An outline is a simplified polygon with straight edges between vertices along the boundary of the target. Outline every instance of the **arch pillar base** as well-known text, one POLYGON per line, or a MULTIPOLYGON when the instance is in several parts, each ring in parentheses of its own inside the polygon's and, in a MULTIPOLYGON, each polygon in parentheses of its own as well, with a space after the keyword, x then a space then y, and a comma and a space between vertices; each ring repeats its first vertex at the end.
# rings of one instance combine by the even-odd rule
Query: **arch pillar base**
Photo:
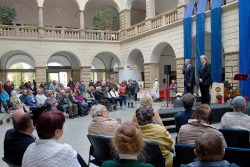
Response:
POLYGON ((86 84, 87 82, 88 84, 91 79, 91 66, 82 66, 84 67, 80 67, 80 80, 84 82, 86 84))
POLYGON ((177 92, 184 93, 184 76, 182 72, 182 70, 184 63, 184 58, 179 58, 177 59, 176 60, 176 66, 177 72, 176 70, 177 76, 177 92))
POLYGON ((0 79, 1 77, 0 82, 1 82, 5 83, 7 80, 6 72, 4 70, 0 70, 0 79))
POLYGON ((36 67, 36 73, 35 71, 36 75, 36 80, 37 84, 40 84, 41 80, 42 82, 46 82, 46 67, 36 67))
POLYGON ((152 88, 152 87, 154 83, 156 78, 160 79, 159 78, 159 63, 144 63, 144 68, 145 88, 152 88))

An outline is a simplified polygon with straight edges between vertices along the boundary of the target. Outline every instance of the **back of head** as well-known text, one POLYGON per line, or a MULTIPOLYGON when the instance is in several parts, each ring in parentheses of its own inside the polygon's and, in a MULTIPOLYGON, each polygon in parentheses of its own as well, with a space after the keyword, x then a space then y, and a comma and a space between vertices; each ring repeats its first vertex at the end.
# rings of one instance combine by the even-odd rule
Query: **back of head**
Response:
POLYGON ((185 109, 190 109, 194 106, 195 102, 195 99, 193 95, 189 93, 187 94, 185 94, 182 98, 182 102, 185 109))
POLYGON ((246 101, 244 97, 240 96, 236 96, 231 102, 232 107, 233 105, 233 110, 236 112, 245 112, 246 108, 246 101))
POLYGON ((195 142, 195 152, 198 157, 202 160, 207 161, 211 161, 222 160, 224 156, 224 148, 222 140, 217 134, 211 132, 208 132, 204 133, 198 137, 197 138, 195 142))
POLYGON ((113 143, 116 150, 119 154, 137 154, 141 151, 143 147, 143 143, 142 134, 140 129, 138 125, 134 123, 123 123, 117 128, 114 138, 113 143))
POLYGON ((32 114, 24 112, 23 108, 18 108, 20 109, 17 109, 14 113, 12 117, 14 129, 18 131, 22 131, 23 132, 27 130, 32 127, 33 127, 32 114))
POLYGON ((201 104, 196 110, 197 111, 193 113, 192 118, 192 119, 196 119, 200 121, 205 121, 207 123, 211 123, 212 113, 210 108, 209 105, 205 104, 201 104))
POLYGON ((93 118, 100 116, 103 116, 103 112, 107 112, 107 108, 103 105, 99 104, 98 105, 94 105, 91 109, 91 114, 93 118))
POLYGON ((62 129, 63 127, 64 121, 65 123, 65 118, 62 112, 61 112, 56 109, 51 110, 53 111, 42 112, 39 117, 37 123, 36 127, 37 133, 40 139, 51 139, 54 137, 56 129, 62 129))
POLYGON ((136 115, 137 121, 139 125, 145 125, 153 122, 153 117, 154 115, 153 110, 154 110, 151 105, 149 105, 144 107, 143 107, 136 110, 136 115))
POLYGON ((144 95, 140 100, 140 105, 143 107, 150 105, 152 105, 153 101, 152 97, 149 95, 144 95))

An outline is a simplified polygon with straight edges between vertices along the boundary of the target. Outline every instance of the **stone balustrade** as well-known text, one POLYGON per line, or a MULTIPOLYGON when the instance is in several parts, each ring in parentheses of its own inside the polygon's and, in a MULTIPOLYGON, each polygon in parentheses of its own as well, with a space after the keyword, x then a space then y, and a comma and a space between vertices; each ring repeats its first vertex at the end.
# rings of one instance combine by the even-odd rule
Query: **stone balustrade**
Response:
POLYGON ((13 26, 1 25, 0 28, 0 37, 10 37, 27 38, 38 38, 38 27, 22 26, 13 26))
POLYGON ((177 21, 178 20, 177 17, 177 9, 175 9, 170 11, 169 11, 165 13, 161 14, 157 16, 152 19, 151 20, 152 24, 150 25, 152 25, 151 29, 154 29, 152 30, 159 28, 173 23, 177 21))

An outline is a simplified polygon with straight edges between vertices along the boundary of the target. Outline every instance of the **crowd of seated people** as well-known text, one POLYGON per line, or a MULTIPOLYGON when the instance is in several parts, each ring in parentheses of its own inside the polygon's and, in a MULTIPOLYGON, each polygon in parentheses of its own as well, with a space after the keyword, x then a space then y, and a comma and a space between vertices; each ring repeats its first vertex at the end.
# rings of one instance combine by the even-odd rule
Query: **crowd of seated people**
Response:
MULTIPOLYGON (((151 141, 157 143, 165 160, 165 166, 169 167, 173 166, 174 150, 174 140, 170 134, 163 125, 158 112, 152 105, 153 101, 151 96, 147 95, 140 98, 140 107, 136 109, 132 121, 135 123, 129 123, 121 124, 121 119, 116 120, 109 118, 109 106, 115 105, 117 110, 118 101, 121 108, 126 100, 126 82, 122 82, 121 86, 118 84, 110 81, 105 83, 101 82, 94 83, 90 82, 88 86, 84 85, 83 82, 74 84, 71 79, 67 87, 60 86, 55 82, 50 83, 50 86, 40 84, 36 89, 36 93, 30 89, 21 90, 22 94, 18 99, 18 93, 12 90, 9 100, 14 99, 12 103, 18 106, 23 103, 30 107, 39 107, 46 104, 51 107, 47 110, 59 110, 69 113, 70 118, 83 114, 80 110, 87 110, 91 108, 92 121, 88 128, 88 134, 114 137, 113 144, 120 158, 102 163, 104 167, 112 164, 114 166, 122 166, 121 164, 128 166, 135 164, 142 166, 151 166, 151 165, 138 162, 136 158, 138 154, 143 148, 143 144, 140 144, 141 141, 151 141), (137 142, 137 147, 133 146, 133 142, 137 142), (128 147, 126 149, 122 147, 125 143, 128 147), (51 89, 46 90, 46 87, 51 89), (19 98, 21 102, 18 102, 19 98), (131 151, 129 145, 131 145, 131 151)), ((27 159, 31 157, 37 162, 43 163, 38 152, 45 148, 38 146, 43 144, 51 146, 54 150, 61 149, 67 152, 64 154, 70 154, 72 161, 70 165, 63 161, 61 161, 70 166, 79 166, 81 161, 74 149, 66 144, 60 144, 56 141, 61 137, 63 130, 63 126, 65 119, 62 113, 57 111, 51 111, 52 114, 60 115, 62 121, 60 126, 50 129, 52 134, 44 137, 43 125, 42 116, 46 120, 49 115, 44 112, 39 116, 36 125, 37 132, 40 139, 34 145, 35 140, 32 134, 34 127, 31 119, 31 115, 24 112, 23 108, 19 108, 13 115, 13 121, 14 129, 7 131, 5 137, 6 143, 5 158, 9 161, 15 162, 19 167, 21 162, 27 166, 32 166, 34 162, 27 159), (29 143, 23 146, 23 150, 20 154, 18 162, 8 157, 13 154, 9 148, 7 151, 8 142, 14 133, 14 137, 28 138, 29 143), (27 129, 19 129, 15 123, 21 123, 18 121, 26 121, 27 129), (22 161, 22 155, 30 143, 31 145, 26 152, 22 161)), ((181 99, 186 110, 175 116, 178 132, 177 143, 195 145, 195 152, 200 161, 187 165, 190 166, 197 166, 197 164, 212 164, 216 161, 222 164, 226 164, 231 165, 227 162, 222 160, 224 154, 223 150, 227 145, 225 140, 221 132, 211 125, 211 110, 209 105, 203 104, 194 109, 195 99, 192 94, 187 94, 181 99), (209 148, 205 155, 203 152, 210 145, 215 144, 219 146, 215 149, 209 148), (213 137, 214 141, 208 141, 209 137, 213 137), (219 155, 209 156, 210 153, 219 155)), ((248 126, 249 118, 244 112, 246 109, 246 102, 245 98, 239 96, 234 98, 231 103, 235 112, 227 113, 222 117, 221 124, 221 128, 233 128, 250 129, 248 126)), ((46 150, 58 158, 52 158, 49 162, 53 164, 58 162, 62 155, 57 155, 54 151, 46 150)), ((0 92, 6 96, 9 95, 0 84, 0 92)), ((45 133, 50 133, 47 129, 45 133)), ((5 102, 2 99, 1 103, 5 102)), ((130 107, 132 107, 131 100, 130 107)), ((45 129, 50 127, 44 127, 45 129)))

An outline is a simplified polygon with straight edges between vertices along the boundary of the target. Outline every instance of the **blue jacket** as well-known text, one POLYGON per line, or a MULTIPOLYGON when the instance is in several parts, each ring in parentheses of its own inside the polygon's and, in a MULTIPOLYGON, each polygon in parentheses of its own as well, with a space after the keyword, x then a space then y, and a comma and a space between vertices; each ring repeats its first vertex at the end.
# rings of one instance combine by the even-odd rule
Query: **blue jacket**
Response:
POLYGON ((21 102, 25 104, 26 106, 27 104, 27 99, 28 95, 21 95, 20 98, 21 102))
POLYGON ((191 117, 194 112, 194 110, 192 109, 188 109, 182 112, 179 112, 181 113, 175 115, 175 121, 176 129, 177 133, 178 133, 181 126, 188 123, 188 120, 192 118, 191 117))
POLYGON ((3 91, 5 92, 0 93, 0 100, 4 102, 8 101, 9 100, 9 96, 7 92, 3 91))
POLYGON ((27 104, 29 107, 33 107, 36 108, 37 107, 37 103, 36 99, 34 95, 28 95, 27 98, 27 104))

